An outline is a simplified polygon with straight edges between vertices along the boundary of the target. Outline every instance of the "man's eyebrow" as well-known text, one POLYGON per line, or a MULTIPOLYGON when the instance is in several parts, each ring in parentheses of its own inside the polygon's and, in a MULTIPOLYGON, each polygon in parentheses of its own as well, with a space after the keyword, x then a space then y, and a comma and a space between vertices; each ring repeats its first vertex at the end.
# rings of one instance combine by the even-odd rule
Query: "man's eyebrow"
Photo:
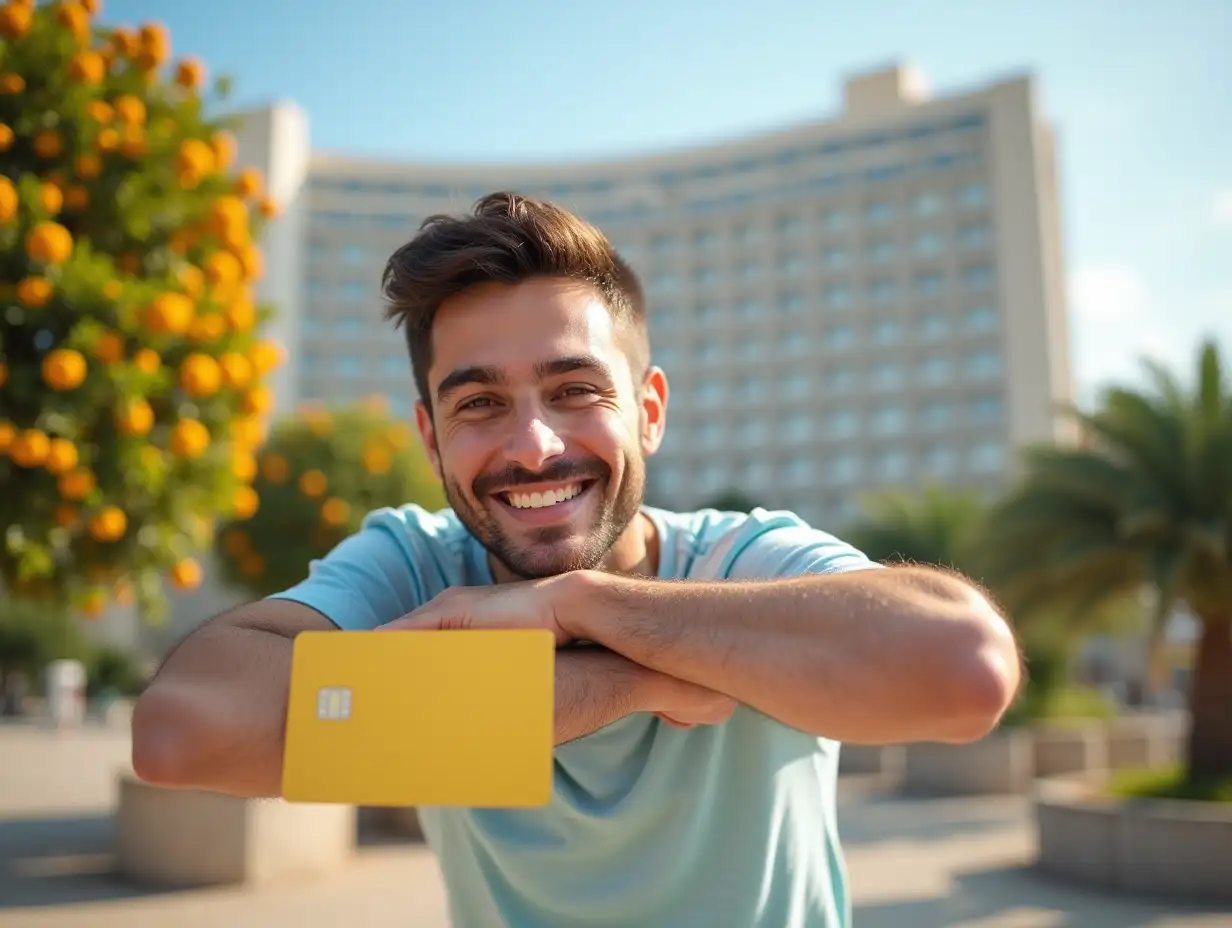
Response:
POLYGON ((577 355, 557 358, 537 363, 534 370, 536 379, 541 380, 578 371, 590 371, 610 381, 614 379, 610 366, 592 355, 577 355))
POLYGON ((499 367, 478 365, 455 369, 443 378, 437 389, 437 400, 442 403, 454 392, 463 386, 472 384, 494 386, 506 382, 505 374, 499 367))

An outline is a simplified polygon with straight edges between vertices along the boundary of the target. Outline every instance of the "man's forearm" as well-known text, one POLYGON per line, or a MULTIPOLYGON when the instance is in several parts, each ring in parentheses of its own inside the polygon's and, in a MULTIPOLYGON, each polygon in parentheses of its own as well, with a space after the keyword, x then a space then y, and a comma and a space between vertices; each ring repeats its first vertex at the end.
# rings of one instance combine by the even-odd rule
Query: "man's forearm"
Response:
POLYGON ((161 785, 203 789, 251 798, 280 796, 284 736, 293 645, 293 639, 257 629, 206 625, 170 655, 159 674, 135 705, 133 721, 133 763, 138 776, 161 785))
POLYGON ((651 669, 725 693, 793 727, 839 740, 866 744, 920 740, 961 741, 979 737, 996 722, 1018 687, 1018 653, 1006 624, 981 595, 958 577, 924 569, 877 569, 837 575, 817 575, 773 581, 705 583, 656 581, 595 575, 586 578, 587 626, 575 631, 651 669))
POLYGON ((555 743, 559 745, 583 737, 636 712, 651 711, 652 702, 649 695, 649 679, 651 672, 622 656, 602 647, 587 646, 558 650, 556 657, 555 690, 555 743))

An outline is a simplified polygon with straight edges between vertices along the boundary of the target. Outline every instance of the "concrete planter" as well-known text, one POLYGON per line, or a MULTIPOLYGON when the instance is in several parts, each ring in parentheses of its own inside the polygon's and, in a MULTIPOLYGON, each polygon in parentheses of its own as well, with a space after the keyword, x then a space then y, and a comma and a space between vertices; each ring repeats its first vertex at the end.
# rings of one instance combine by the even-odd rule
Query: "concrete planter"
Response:
POLYGON ((939 795, 967 795, 1027 793, 1032 780, 1034 758, 1031 733, 1023 730, 1002 730, 972 744, 958 745, 922 743, 906 745, 903 781, 903 791, 914 794, 939 795))
POLYGON ((123 876, 137 883, 172 888, 228 884, 266 885, 286 878, 319 876, 335 871, 352 857, 356 842, 356 822, 354 806, 294 804, 279 800, 248 800, 194 790, 174 790, 148 785, 130 775, 121 776, 116 822, 118 868, 123 876))
POLYGON ((876 775, 884 778, 898 780, 902 775, 904 766, 905 748, 899 745, 887 746, 879 746, 842 744, 839 754, 839 774, 844 775, 876 775))
POLYGON ((1096 783, 1084 778, 1041 779, 1035 789, 1034 808, 1041 870, 1057 876, 1108 889, 1179 898, 1192 902, 1232 903, 1232 808, 1225 804, 1167 800, 1116 801, 1100 797, 1096 783))
POLYGON ((1187 723, 1183 715, 1162 715, 1125 716, 1110 722, 1108 732, 1108 761, 1110 769, 1164 767, 1180 761, 1187 732, 1187 723))
POLYGON ((1032 733, 1034 761, 1033 772, 1036 777, 1053 777, 1067 774, 1106 770, 1109 765, 1108 730, 1103 722, 1089 722, 1066 725, 1049 725, 1036 727, 1032 733))

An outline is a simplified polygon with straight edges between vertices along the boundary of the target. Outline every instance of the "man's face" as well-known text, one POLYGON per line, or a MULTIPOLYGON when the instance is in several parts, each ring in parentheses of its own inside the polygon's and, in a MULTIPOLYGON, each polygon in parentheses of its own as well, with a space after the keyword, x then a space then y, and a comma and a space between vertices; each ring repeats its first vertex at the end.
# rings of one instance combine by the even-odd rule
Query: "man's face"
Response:
POLYGON ((546 577, 570 570, 604 568, 610 550, 640 510, 645 489, 645 456, 657 450, 664 423, 666 384, 661 371, 633 372, 621 339, 622 331, 595 290, 582 282, 542 277, 515 286, 492 284, 471 288, 441 307, 433 323, 433 362, 427 375, 434 415, 419 404, 417 415, 423 440, 455 512, 468 529, 512 575, 524 578, 546 577))

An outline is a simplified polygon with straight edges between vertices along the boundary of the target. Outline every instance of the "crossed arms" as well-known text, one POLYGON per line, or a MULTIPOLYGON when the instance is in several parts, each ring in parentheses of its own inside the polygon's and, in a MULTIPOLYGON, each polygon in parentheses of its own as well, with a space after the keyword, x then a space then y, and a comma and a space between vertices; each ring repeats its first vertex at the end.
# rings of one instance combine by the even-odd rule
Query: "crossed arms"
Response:
MULTIPOLYGON (((856 743, 976 740, 992 729, 1017 693, 1020 675, 1019 653, 1006 623, 982 593, 963 578, 935 568, 903 567, 750 582, 660 581, 580 571, 540 581, 451 590, 384 628, 391 630, 472 627, 547 627, 562 644, 582 639, 595 645, 561 650, 556 661, 556 743, 584 736, 629 714, 649 711, 677 724, 720 722, 738 702, 809 734, 856 743)), ((306 606, 284 600, 264 600, 232 611, 203 625, 173 651, 134 708, 133 761, 137 774, 150 782, 256 797, 278 796, 293 638, 302 631, 334 629, 328 619, 306 606)))

